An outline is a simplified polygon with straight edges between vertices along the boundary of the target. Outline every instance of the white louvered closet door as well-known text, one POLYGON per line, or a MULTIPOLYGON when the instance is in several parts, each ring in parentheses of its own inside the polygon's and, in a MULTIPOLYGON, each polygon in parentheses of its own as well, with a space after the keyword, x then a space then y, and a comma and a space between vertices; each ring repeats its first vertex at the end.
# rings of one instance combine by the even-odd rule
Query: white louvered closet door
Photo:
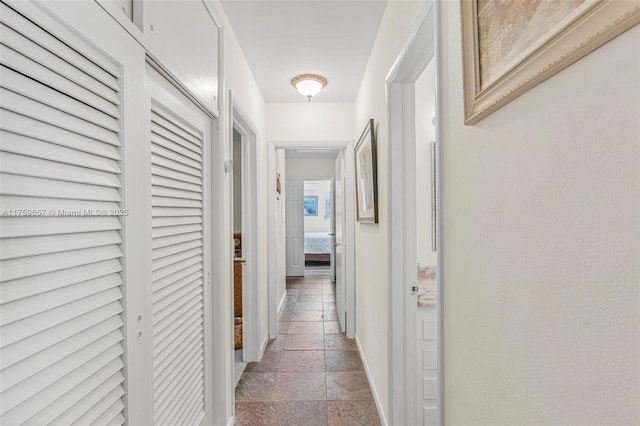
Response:
POLYGON ((148 66, 149 88, 151 95, 151 133, 150 137, 152 200, 153 357, 153 377, 154 423, 158 425, 199 425, 205 416, 206 357, 211 355, 205 348, 205 300, 205 142, 210 135, 210 119, 187 98, 155 71, 148 66))
POLYGON ((1 2, 0 87, 0 211, 0 424, 124 424, 123 328, 122 219, 118 215, 122 205, 121 170, 121 72, 118 66, 78 38, 67 38, 68 29, 61 26, 44 28, 10 6, 1 2))

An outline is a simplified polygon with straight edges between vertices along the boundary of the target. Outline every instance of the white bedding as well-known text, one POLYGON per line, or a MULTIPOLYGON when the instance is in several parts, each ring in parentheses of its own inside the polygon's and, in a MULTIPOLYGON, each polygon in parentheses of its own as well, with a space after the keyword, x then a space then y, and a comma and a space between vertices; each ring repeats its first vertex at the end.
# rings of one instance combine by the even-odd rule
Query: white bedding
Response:
POLYGON ((329 233, 305 233, 304 240, 305 254, 327 254, 331 252, 331 248, 332 238, 329 233))

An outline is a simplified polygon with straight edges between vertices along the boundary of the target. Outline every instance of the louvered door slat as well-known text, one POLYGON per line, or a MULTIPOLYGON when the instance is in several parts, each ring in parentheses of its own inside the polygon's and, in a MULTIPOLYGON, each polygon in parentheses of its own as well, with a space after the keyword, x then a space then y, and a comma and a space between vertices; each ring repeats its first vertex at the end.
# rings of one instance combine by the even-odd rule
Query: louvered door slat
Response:
POLYGON ((189 242, 175 244, 169 247, 162 248, 156 249, 154 248, 152 252, 152 259, 159 259, 175 254, 196 248, 202 247, 202 242, 197 239, 189 242))
POLYGON ((40 13, 34 4, 17 2, 11 6, 0 2, 1 40, 0 47, 0 94, 2 101, 0 112, 0 203, 10 214, 0 217, 0 410, 0 424, 69 424, 99 420, 124 422, 124 337, 123 328, 122 223, 120 217, 108 213, 122 208, 121 159, 121 110, 120 67, 50 15, 40 13), (47 24, 33 22, 18 9, 44 20, 47 24))
POLYGON ((79 350, 89 342, 102 338, 108 334, 118 330, 123 324, 121 319, 115 317, 100 323, 54 345, 48 351, 37 353, 30 357, 21 365, 7 368, 2 372, 0 386, 0 393, 10 388, 43 370, 79 350))
MULTIPOLYGON (((107 100, 84 88, 68 78, 73 78, 75 73, 71 70, 66 70, 67 76, 61 68, 66 67, 67 63, 50 54, 35 44, 28 42, 24 46, 18 47, 18 43, 12 45, 6 45, 12 41, 7 38, 3 38, 4 44, 0 45, 1 63, 6 66, 28 77, 41 82, 67 95, 64 99, 71 97, 94 107, 112 118, 119 118, 118 106, 111 100, 107 100), (30 57, 24 55, 24 51, 36 53, 30 57), (52 70, 60 70, 61 74, 52 70)), ((15 36, 11 38, 23 37, 9 29, 3 36, 15 36)), ((113 120, 107 120, 105 116, 105 123, 100 125, 107 125, 113 120)), ((37 90, 39 86, 35 84, 33 90, 37 90)), ((116 131, 118 129, 110 129, 116 131)))
POLYGON ((19 341, 23 339, 25 335, 30 335, 38 333, 52 327, 74 319, 84 314, 118 300, 122 299, 122 294, 119 289, 111 289, 85 298, 69 302, 64 306, 42 312, 37 315, 33 315, 21 321, 3 325, 0 335, 2 339, 1 345, 3 347, 19 341))
MULTIPOLYGON (((194 328, 190 333, 186 333, 178 336, 165 348, 165 353, 170 354, 174 354, 183 348, 188 346, 190 347, 195 345, 203 339, 203 334, 198 330, 194 328)), ((154 359, 153 370, 153 375, 154 379, 166 376, 165 370, 171 370, 179 358, 175 356, 166 356, 161 359, 154 359)))
MULTIPOLYGON (((182 236, 189 235, 190 231, 187 230, 187 226, 193 225, 197 226, 202 223, 202 218, 197 216, 168 216, 164 217, 156 217, 152 219, 153 226, 158 229, 167 228, 175 228, 174 230, 182 236)), ((168 244, 168 242, 173 238, 179 238, 169 236, 166 238, 161 238, 158 234, 158 240, 154 242, 154 248, 163 246, 168 244)), ((171 229, 167 229, 166 231, 171 231, 171 229)), ((198 233, 194 232, 191 235, 198 233)))
POLYGON ((152 129, 152 134, 151 139, 153 143, 158 145, 168 150, 190 159, 197 161, 200 161, 199 154, 189 149, 183 147, 182 144, 179 144, 174 140, 169 139, 170 135, 167 134, 166 137, 155 133, 152 129))
POLYGON ((0 315, 2 323, 9 324, 27 318, 42 311, 52 309, 64 305, 74 298, 79 299, 99 293, 121 285, 122 281, 119 276, 114 274, 108 276, 74 285, 65 287, 45 294, 41 294, 25 299, 19 300, 5 305, 0 315))
POLYGON ((170 178, 170 182, 177 185, 188 184, 193 184, 197 186, 202 184, 202 179, 194 176, 166 168, 155 165, 152 165, 151 172, 152 170, 152 182, 157 179, 161 179, 159 178, 162 177, 170 178))
MULTIPOLYGON (((125 420, 122 414, 124 407, 123 403, 121 398, 105 411, 105 413, 95 420, 94 424, 103 424, 109 426, 113 426, 125 424, 125 420)), ((82 426, 80 423, 76 426, 82 426)))
MULTIPOLYGON (((153 242, 152 249, 154 250, 169 246, 199 239, 199 233, 194 232, 192 233, 186 233, 175 236, 163 237, 159 237, 153 242)), ((199 219, 183 218, 174 220, 184 220, 185 224, 194 223, 200 223, 199 219), (195 222, 190 222, 193 220, 195 222)), ((154 219, 154 227, 156 223, 157 223, 154 219)))
POLYGON ((121 399, 124 394, 122 389, 113 385, 123 379, 122 373, 118 372, 106 381, 91 390, 90 394, 83 398, 81 393, 76 392, 78 398, 82 398, 79 402, 75 404, 52 422, 53 425, 85 425, 94 424, 93 422, 109 408, 112 404, 121 399))
MULTIPOLYGON (((161 186, 155 185, 151 194, 159 199, 169 199, 174 198, 192 200, 202 200, 202 196, 201 194, 190 189, 185 189, 181 188, 177 189, 166 186, 161 186)), ((196 206, 201 206, 201 203, 197 203, 196 206)))
POLYGON ((76 183, 81 183, 116 188, 121 186, 119 179, 111 172, 105 172, 94 170, 88 173, 85 167, 61 163, 33 157, 5 152, 0 152, 0 167, 5 173, 12 174, 18 174, 25 176, 76 183))
POLYGON ((86 210, 93 212, 105 210, 108 211, 116 211, 120 208, 120 204, 115 202, 105 202, 98 200, 71 200, 47 198, 26 197, 17 195, 2 195, 2 205, 3 209, 12 210, 16 210, 25 209, 34 211, 39 210, 43 212, 45 217, 60 213, 50 213, 59 211, 74 212, 86 210))
POLYGON ((180 143, 184 140, 188 141, 196 147, 194 152, 201 152, 202 146, 202 139, 200 134, 187 126, 181 125, 172 121, 170 115, 157 109, 153 109, 151 114, 152 124, 152 129, 157 129, 156 125, 172 133, 176 137, 168 137, 172 140, 176 140, 176 143, 180 143))
POLYGON ((3 261, 3 268, 0 274, 0 279, 4 281, 8 281, 60 270, 91 263, 120 258, 123 254, 118 247, 114 245, 109 246, 68 252, 56 253, 12 259, 3 261))
MULTIPOLYGON (((171 398, 174 391, 182 399, 194 388, 190 385, 198 380, 199 372, 197 368, 203 359, 200 354, 201 348, 197 347, 193 347, 189 350, 183 352, 184 358, 180 358, 178 363, 175 363, 178 367, 171 376, 167 376, 166 382, 158 385, 154 392, 154 408, 158 413, 159 418, 163 418, 163 413, 171 410, 173 404, 167 404, 167 399, 171 398)), ((180 404, 175 404, 176 409, 180 404)))
POLYGON ((107 187, 48 179, 36 178, 25 176, 20 176, 13 174, 5 174, 0 184, 0 194, 55 198, 83 200, 96 200, 121 202, 120 190, 107 187))
MULTIPOLYGON (((120 90, 118 82, 118 77, 119 73, 117 67, 108 60, 104 59, 98 54, 87 51, 81 53, 74 49, 70 40, 63 42, 52 34, 46 31, 40 26, 30 20, 26 19, 19 13, 4 4, 0 4, 0 21, 25 37, 41 46, 63 59, 95 80, 109 87, 116 93, 120 90)), ((95 89, 95 85, 90 79, 87 88, 91 90, 95 89)))
POLYGON ((152 230, 152 236, 155 240, 155 238, 165 237, 178 235, 182 235, 195 232, 201 232, 203 228, 201 224, 194 224, 192 225, 168 226, 159 227, 152 230))
MULTIPOLYGON (((30 398, 15 398, 11 400, 3 399, 3 410, 7 410, 3 421, 10 424, 19 424, 23 423, 30 417, 30 413, 39 412, 54 402, 64 393, 68 392, 76 386, 93 375, 105 369, 109 369, 109 364, 115 360, 118 368, 122 368, 123 364, 120 358, 123 352, 122 345, 119 343, 110 347, 106 350, 102 350, 98 355, 73 370, 73 374, 68 374, 58 379, 55 387, 49 386, 43 389, 37 386, 35 395, 30 398)), ((23 396, 24 394, 15 392, 16 395, 23 396)))
POLYGON ((153 152, 151 157, 152 161, 152 165, 159 166, 169 170, 190 175, 196 178, 202 179, 202 174, 201 170, 195 168, 189 167, 158 155, 153 152))
POLYGON ((121 171, 117 161, 101 156, 94 155, 76 150, 57 145, 14 133, 2 131, 0 135, 2 139, 2 144, 0 150, 7 152, 68 164, 110 173, 120 173, 121 171))
POLYGON ((1 219, 3 225, 0 229, 0 238, 11 238, 44 235, 55 235, 112 230, 120 230, 122 227, 120 220, 115 217, 84 217, 82 221, 75 220, 75 217, 50 217, 34 218, 30 217, 22 218, 9 217, 1 219))
POLYGON ((199 270, 195 272, 187 275, 183 278, 175 282, 175 285, 169 286, 162 289, 156 289, 154 292, 153 299, 154 305, 158 304, 158 308, 162 308, 164 303, 172 303, 163 300, 170 297, 172 299, 180 297, 188 291, 190 291, 189 283, 192 283, 197 286, 198 279, 201 278, 202 274, 199 270))
POLYGON ((152 176, 152 183, 154 187, 161 188, 169 188, 182 190, 186 191, 197 192, 199 191, 201 182, 195 181, 198 183, 191 183, 176 179, 177 178, 168 179, 161 176, 152 176))
POLYGON ((105 128, 79 118, 60 110, 50 106, 20 95, 4 88, 0 88, 0 95, 3 100, 3 108, 31 118, 40 121, 74 132, 87 137, 116 146, 120 146, 120 141, 116 133, 105 128))
POLYGON ((29 237, 17 239, 7 240, 3 246, 3 250, 0 254, 0 260, 25 257, 29 256, 83 249, 119 244, 122 242, 120 234, 114 231, 101 232, 84 233, 77 236, 72 240, 62 240, 54 236, 29 237))
POLYGON ((122 306, 119 302, 111 303, 75 317, 76 321, 52 327, 41 332, 38 336, 28 337, 2 349, 3 351, 3 367, 6 368, 25 360, 30 356, 47 350, 59 342, 72 337, 86 329, 102 322, 107 321, 113 317, 119 318, 122 311, 122 306))
MULTIPOLYGON (((95 375, 84 381, 69 392, 62 396, 36 416, 28 420, 26 424, 49 424, 70 425, 70 422, 62 423, 58 420, 69 410, 74 410, 75 407, 82 408, 81 403, 84 399, 95 398, 95 396, 104 397, 100 392, 99 386, 110 387, 112 392, 122 395, 122 389, 114 385, 124 379, 124 377, 118 367, 118 363, 114 363, 95 375)), ((109 404, 113 404, 112 400, 109 404)))
POLYGON ((150 148, 152 155, 152 167, 150 179, 152 186, 152 269, 153 289, 153 340, 154 422, 161 425, 185 424, 195 417, 193 413, 203 412, 204 355, 203 220, 203 192, 202 173, 203 169, 202 134, 179 117, 152 103, 150 148))
POLYGON ((70 148, 80 153, 87 153, 115 160, 120 160, 121 158, 118 148, 108 143, 101 143, 96 140, 88 138, 82 135, 55 125, 49 124, 27 116, 15 113, 9 110, 0 109, 0 121, 4 130, 35 139, 70 148))
MULTIPOLYGON (((17 67, 13 68, 7 59, 0 67, 0 74, 2 78, 2 86, 11 91, 70 114, 112 131, 118 131, 119 112, 117 106, 107 102, 108 108, 101 104, 107 101, 99 98, 100 102, 90 99, 77 99, 70 96, 60 96, 59 92, 64 89, 40 83, 34 84, 32 79, 17 67), (106 113, 111 117, 104 117, 106 113)), ((19 56, 20 54, 8 49, 12 56, 19 56)))
POLYGON ((154 311, 154 320, 156 323, 156 329, 154 330, 154 334, 169 333, 181 326, 181 320, 183 315, 187 315, 194 310, 193 308, 201 303, 202 299, 198 293, 198 288, 196 287, 180 298, 178 298, 173 304, 163 307, 165 308, 154 311))
POLYGON ((200 265, 196 262, 192 262, 187 266, 181 269, 174 273, 167 276, 160 280, 155 281, 153 286, 154 290, 154 300, 158 300, 161 293, 158 293, 157 298, 155 293, 167 288, 175 283, 180 280, 184 280, 186 277, 195 272, 201 272, 200 265))
POLYGON ((8 282, 2 284, 2 295, 4 303, 9 303, 21 299, 36 295, 41 292, 44 293, 71 285, 112 274, 117 274, 122 270, 122 266, 119 260, 108 260, 108 261, 81 266, 48 274, 46 283, 42 283, 42 280, 38 276, 15 280, 8 282))
MULTIPOLYGON (((201 407, 203 404, 204 387, 202 383, 202 378, 196 376, 181 389, 181 397, 175 405, 175 408, 171 407, 165 411, 166 414, 160 414, 159 418, 161 419, 160 423, 171 425, 186 422, 191 408, 195 406, 201 412, 201 407), (183 421, 176 420, 185 417, 183 421), (182 389, 190 390, 190 392, 186 392, 182 389)), ((201 358, 198 367, 202 367, 202 360, 201 358)))

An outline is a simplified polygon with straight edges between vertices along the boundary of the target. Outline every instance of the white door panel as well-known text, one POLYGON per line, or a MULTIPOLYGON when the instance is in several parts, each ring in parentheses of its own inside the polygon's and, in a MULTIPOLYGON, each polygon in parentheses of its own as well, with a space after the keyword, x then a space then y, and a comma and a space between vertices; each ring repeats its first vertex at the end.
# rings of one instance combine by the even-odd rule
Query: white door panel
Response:
POLYGON ((303 207, 304 191, 304 181, 286 180, 286 197, 286 276, 303 276, 305 267, 304 250, 304 211, 303 207))
POLYGON ((345 213, 344 215, 345 203, 345 184, 344 161, 344 153, 340 152, 336 158, 335 169, 335 191, 333 200, 335 232, 334 239, 334 247, 336 294, 336 310, 342 332, 346 331, 346 311, 345 307, 346 293, 345 286, 346 252, 344 247, 345 213))
POLYGON ((153 414, 155 424, 200 424, 206 415, 205 398, 206 387, 205 358, 212 355, 206 351, 205 311, 207 309, 205 279, 205 161, 204 144, 210 137, 210 121, 208 116, 151 67, 147 66, 148 88, 151 100, 150 122, 151 182, 152 230, 153 348, 153 414))
POLYGON ((4 211, 0 220, 0 312, 0 424, 83 424, 98 423, 123 424, 125 413, 124 327, 123 218, 119 211, 124 208, 122 166, 123 124, 119 114, 123 97, 122 68, 33 3, 0 4, 2 44, 0 74, 1 94, 0 131, 0 202, 4 211))

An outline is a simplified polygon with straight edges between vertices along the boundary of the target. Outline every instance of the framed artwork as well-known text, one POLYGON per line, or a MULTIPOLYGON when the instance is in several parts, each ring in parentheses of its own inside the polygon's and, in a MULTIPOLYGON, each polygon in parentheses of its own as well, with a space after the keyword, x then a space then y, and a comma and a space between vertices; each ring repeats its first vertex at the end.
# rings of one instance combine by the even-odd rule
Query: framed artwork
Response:
POLYGON ((357 221, 364 223, 378 223, 377 163, 376 142, 374 131, 374 120, 370 119, 355 147, 356 194, 357 206, 357 221))
POLYGON ((318 216, 318 196, 304 196, 303 207, 305 216, 318 216))
POLYGON ((471 125, 476 123, 607 42, 640 22, 640 3, 636 1, 602 0, 538 0, 516 1, 478 0, 461 0, 463 67, 465 114, 465 125, 471 125))

